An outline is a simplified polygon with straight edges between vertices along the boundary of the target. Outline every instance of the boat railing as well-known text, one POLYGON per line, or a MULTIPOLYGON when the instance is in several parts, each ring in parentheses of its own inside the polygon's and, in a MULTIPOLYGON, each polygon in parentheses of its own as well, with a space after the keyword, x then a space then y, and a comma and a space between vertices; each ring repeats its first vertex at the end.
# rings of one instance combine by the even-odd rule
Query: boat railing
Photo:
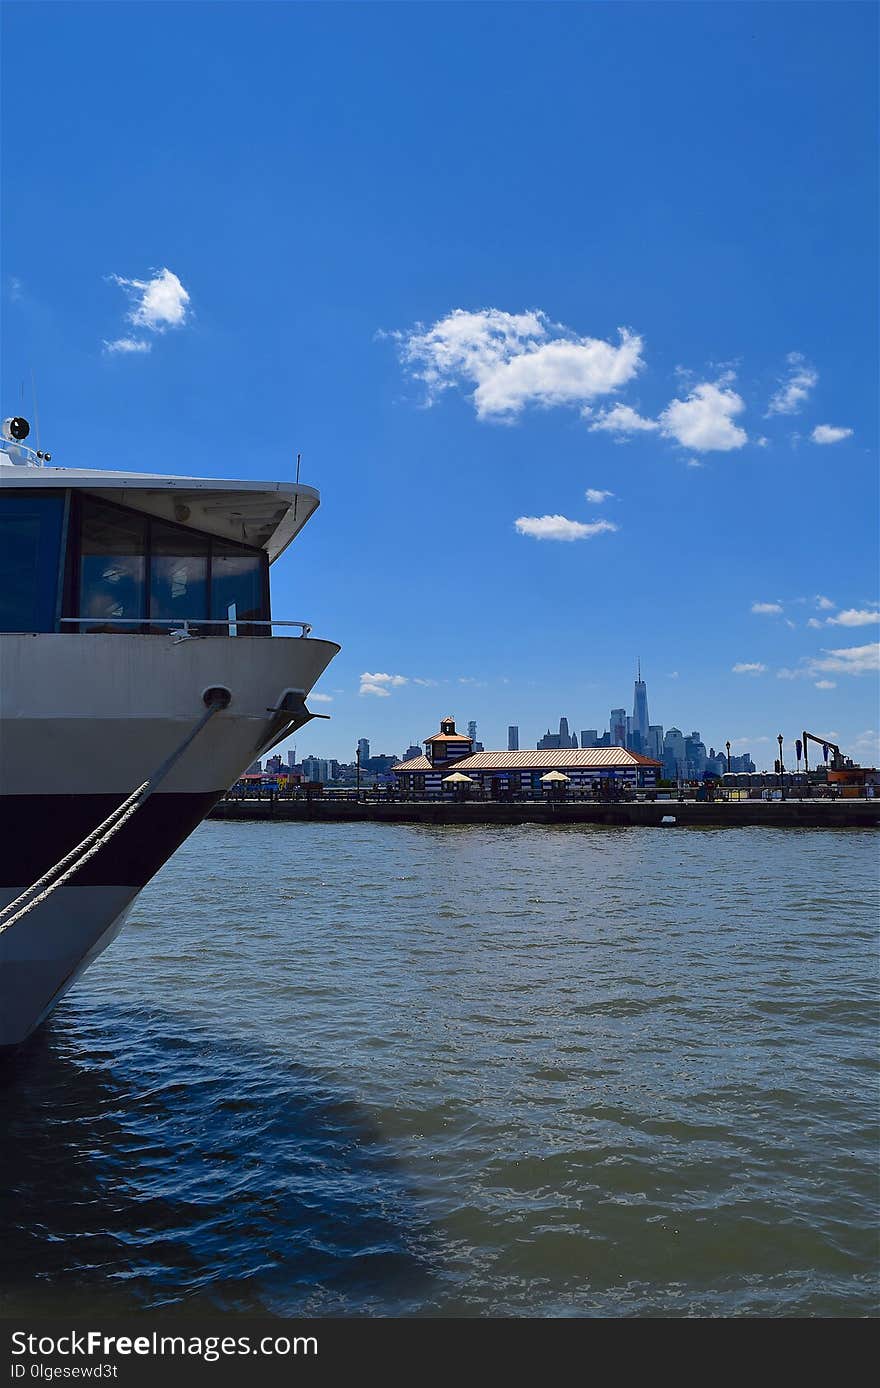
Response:
POLYGON ((230 636, 236 636, 239 628, 261 628, 288 627, 299 628, 301 637, 309 637, 312 631, 312 625, 305 621, 286 619, 255 620, 250 618, 194 619, 177 618, 171 619, 145 618, 124 618, 110 617, 90 618, 75 616, 60 618, 61 624, 104 629, 110 626, 142 628, 166 628, 168 635, 179 640, 198 636, 202 627, 226 628, 230 636))

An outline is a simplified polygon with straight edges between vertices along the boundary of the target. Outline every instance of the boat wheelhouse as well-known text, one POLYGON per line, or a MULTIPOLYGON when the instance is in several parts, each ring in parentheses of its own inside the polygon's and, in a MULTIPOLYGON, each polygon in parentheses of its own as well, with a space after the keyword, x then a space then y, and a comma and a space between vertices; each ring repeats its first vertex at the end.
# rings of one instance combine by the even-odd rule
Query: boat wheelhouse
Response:
POLYGON ((312 637, 309 622, 272 617, 268 570, 320 504, 314 488, 287 482, 224 481, 50 466, 20 444, 22 421, 7 421, 0 459, 0 1045, 21 1041, 121 927, 138 892, 249 763, 310 719, 306 696, 340 647, 312 637), (132 811, 119 809, 138 792, 132 811))

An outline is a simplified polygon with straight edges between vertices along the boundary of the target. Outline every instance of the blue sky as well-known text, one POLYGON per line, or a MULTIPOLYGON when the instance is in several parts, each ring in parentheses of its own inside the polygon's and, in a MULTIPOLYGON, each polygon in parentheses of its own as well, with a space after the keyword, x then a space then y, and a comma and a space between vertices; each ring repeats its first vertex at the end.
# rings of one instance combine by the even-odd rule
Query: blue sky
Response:
POLYGON ((776 732, 835 734, 865 762, 877 756, 876 8, 866 4, 9 4, 4 7, 3 412, 20 411, 20 381, 37 373, 42 441, 60 463, 223 476, 289 477, 301 449, 304 479, 322 489, 322 509, 273 572, 274 610, 343 643, 315 706, 332 717, 300 735, 298 750, 348 758, 359 735, 391 753, 431 733, 442 714, 477 719, 486 746, 504 746, 511 721, 527 747, 564 713, 574 728, 607 726, 609 707, 631 704, 635 659, 641 657, 653 719, 772 760, 776 732))

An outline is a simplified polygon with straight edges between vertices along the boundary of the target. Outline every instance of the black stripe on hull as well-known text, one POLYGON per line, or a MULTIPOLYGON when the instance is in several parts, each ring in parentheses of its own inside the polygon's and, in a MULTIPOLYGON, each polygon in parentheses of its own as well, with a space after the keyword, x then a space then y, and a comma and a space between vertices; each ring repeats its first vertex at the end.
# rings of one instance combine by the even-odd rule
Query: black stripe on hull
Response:
MULTIPOLYGON (((75 847, 125 799, 124 795, 0 795, 0 888, 24 890, 75 847)), ((206 792, 154 794, 89 862, 70 879, 70 886, 126 886, 141 889, 201 821, 224 792, 219 790, 206 792)))

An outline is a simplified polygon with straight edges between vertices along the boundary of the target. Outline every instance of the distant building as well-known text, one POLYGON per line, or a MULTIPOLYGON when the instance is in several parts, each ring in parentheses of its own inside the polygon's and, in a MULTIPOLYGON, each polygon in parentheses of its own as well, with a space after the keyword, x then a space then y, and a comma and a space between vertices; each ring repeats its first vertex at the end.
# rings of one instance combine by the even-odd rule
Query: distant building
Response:
POLYGON ((339 763, 334 759, 325 759, 313 757, 303 758, 302 769, 303 779, 310 782, 318 782, 325 784, 336 779, 339 772, 339 763))
POLYGON ((267 759, 265 767, 266 774, 277 774, 281 771, 283 763, 279 753, 267 759))
POLYGON ((665 733, 663 748, 663 774, 665 778, 675 780, 686 777, 686 769, 685 746, 683 734, 676 728, 671 728, 665 733))
POLYGON ((287 766, 292 769, 296 764, 296 749, 295 746, 292 750, 288 750, 287 755, 287 766))
POLYGON ((648 736, 648 742, 645 750, 647 755, 662 760, 663 753, 664 733, 663 725, 649 725, 648 736))
POLYGON ((473 743, 475 743, 477 738, 477 722, 472 720, 468 724, 468 735, 473 743))
POLYGON ((598 729, 587 729, 580 732, 580 745, 582 749, 592 748, 598 745, 598 729))
POLYGON ((508 751, 515 751, 519 750, 519 729, 517 725, 510 725, 508 729, 508 751))
POLYGON ((404 760, 408 760, 414 757, 421 755, 421 747, 416 744, 411 744, 406 750, 404 754, 404 760))
POLYGON ((609 727, 610 742, 611 746, 626 747, 627 717, 625 708, 611 709, 609 727))
POLYGON ((634 685, 634 695, 632 721, 632 733, 637 734, 640 740, 642 750, 647 749, 649 734, 649 720, 646 684, 641 678, 640 661, 637 668, 637 675, 634 685))
POLYGON ((552 733, 548 730, 546 734, 537 742, 537 750, 576 749, 578 744, 577 739, 569 733, 569 727, 567 718, 561 716, 558 733, 552 733))
POLYGON ((370 744, 369 739, 365 738, 358 739, 357 747, 360 761, 362 765, 369 761, 370 755, 370 744))
POLYGON ((707 754, 706 748, 698 731, 694 731, 685 740, 685 757, 688 779, 702 779, 706 772, 707 754))
POLYGON ((248 767, 245 774, 250 775, 262 774, 262 764, 260 760, 257 760, 248 767))

